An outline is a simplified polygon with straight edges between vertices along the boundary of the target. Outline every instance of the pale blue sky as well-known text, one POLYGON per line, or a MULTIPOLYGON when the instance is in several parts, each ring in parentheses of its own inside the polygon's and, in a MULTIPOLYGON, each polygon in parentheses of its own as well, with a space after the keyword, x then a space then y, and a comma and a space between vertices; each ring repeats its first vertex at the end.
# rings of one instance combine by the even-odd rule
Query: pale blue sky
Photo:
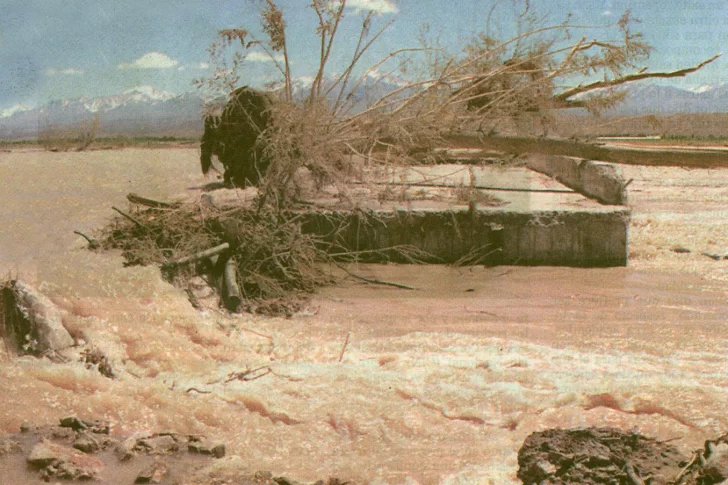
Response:
MULTIPOLYGON (((55 99, 114 94, 144 84, 175 93, 193 90, 191 79, 209 74, 207 47, 214 41, 218 29, 255 25, 257 2, 241 0, 0 0, 0 111, 20 103, 30 107, 55 99)), ((567 13, 573 13, 573 22, 594 25, 614 21, 628 8, 643 21, 639 28, 656 49, 649 62, 650 69, 664 70, 693 65, 721 51, 728 40, 728 0, 689 3, 684 0, 571 0, 559 1, 531 0, 533 10, 548 15, 553 22, 561 21, 567 13)), ((443 45, 456 49, 470 36, 484 27, 491 2, 476 0, 348 0, 347 18, 341 28, 344 39, 354 39, 361 8, 372 7, 382 12, 376 19, 381 24, 395 18, 395 23, 372 52, 368 60, 372 61, 399 47, 415 46, 417 34, 423 24, 429 24, 431 32, 439 35, 443 45)), ((290 41, 296 75, 310 75, 318 52, 312 32, 316 17, 307 7, 311 0, 280 0, 288 22, 290 41)), ((728 55, 687 79, 661 82, 685 87, 727 82, 728 55)), ((500 0, 501 9, 495 19, 506 36, 511 25, 506 14, 515 0, 500 0)), ((249 81, 260 80, 262 71, 270 63, 250 62, 249 81)), ((340 51, 335 60, 344 59, 346 52, 340 51)))

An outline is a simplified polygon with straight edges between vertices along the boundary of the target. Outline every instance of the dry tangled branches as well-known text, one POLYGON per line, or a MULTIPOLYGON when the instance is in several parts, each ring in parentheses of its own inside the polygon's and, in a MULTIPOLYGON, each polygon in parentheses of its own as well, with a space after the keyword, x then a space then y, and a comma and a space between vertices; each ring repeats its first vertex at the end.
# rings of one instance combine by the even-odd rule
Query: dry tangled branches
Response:
MULTIPOLYGON (((170 209, 164 208, 145 208, 136 210, 128 217, 118 218, 103 231, 103 247, 120 249, 128 265, 158 264, 167 280, 185 288, 191 276, 202 275, 224 298, 224 303, 230 310, 249 309, 252 302, 271 302, 283 298, 294 303, 297 295, 310 292, 317 286, 328 283, 331 279, 317 263, 326 257, 314 237, 302 234, 295 217, 281 213, 243 209, 228 211, 205 209, 189 204, 170 209), (226 288, 225 271, 232 265, 234 274, 226 288), (240 282, 236 295, 230 292, 233 282, 240 282)), ((289 308, 281 308, 285 314, 289 308)))
POLYGON ((331 219, 325 234, 305 230, 306 212, 272 210, 270 206, 252 206, 227 211, 190 204, 176 206, 138 207, 128 212, 117 210, 120 214, 100 235, 101 246, 106 249, 120 249, 127 265, 159 265, 165 279, 185 289, 192 277, 201 276, 221 297, 223 305, 233 311, 254 311, 259 313, 289 315, 302 307, 307 295, 320 286, 333 283, 339 278, 350 276, 377 284, 394 284, 358 277, 341 264, 357 261, 384 261, 392 259, 419 262, 432 258, 416 248, 401 246, 370 250, 351 250, 347 237, 353 224, 365 227, 376 222, 371 214, 359 211, 344 221, 331 219))

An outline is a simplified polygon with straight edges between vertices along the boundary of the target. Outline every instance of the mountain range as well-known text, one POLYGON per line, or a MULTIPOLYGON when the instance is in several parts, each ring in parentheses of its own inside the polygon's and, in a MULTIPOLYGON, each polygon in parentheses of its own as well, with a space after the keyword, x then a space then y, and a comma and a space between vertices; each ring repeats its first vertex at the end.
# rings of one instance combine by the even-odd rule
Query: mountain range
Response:
MULTIPOLYGON (((31 139, 56 134, 75 136, 94 125, 98 136, 168 136, 191 137, 199 136, 203 128, 202 116, 204 105, 203 97, 197 92, 175 94, 158 90, 150 86, 140 86, 119 94, 92 98, 88 97, 54 101, 33 109, 19 106, 0 111, 0 140, 31 139)), ((687 89, 643 83, 638 83, 623 87, 628 93, 624 102, 605 114, 614 116, 648 114, 706 113, 728 113, 728 84, 707 85, 692 89, 687 89)), ((400 86, 400 83, 389 83, 378 78, 376 88, 379 94, 400 86)), ((305 89, 305 81, 301 81, 298 89, 305 89)), ((356 93, 363 99, 364 93, 356 93)))
POLYGON ((670 86, 657 85, 646 83, 637 83, 621 88, 628 92, 624 102, 605 114, 627 115, 650 114, 706 113, 728 113, 728 84, 705 85, 690 89, 683 89, 670 86))
POLYGON ((53 101, 36 108, 13 107, 0 113, 0 138, 5 140, 35 138, 45 136, 74 135, 95 125, 99 136, 197 136, 202 130, 203 97, 196 93, 185 93, 178 95, 156 89, 150 86, 140 86, 119 94, 92 98, 88 97, 53 101))

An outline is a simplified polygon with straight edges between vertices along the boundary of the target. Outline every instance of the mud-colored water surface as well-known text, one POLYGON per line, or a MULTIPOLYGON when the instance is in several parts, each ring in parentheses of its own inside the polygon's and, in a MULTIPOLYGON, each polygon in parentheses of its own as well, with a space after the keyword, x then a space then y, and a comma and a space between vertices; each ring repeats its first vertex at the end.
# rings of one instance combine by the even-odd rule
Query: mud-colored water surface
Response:
POLYGON ((159 199, 199 195, 206 181, 199 173, 196 149, 126 150, 77 153, 0 153, 0 271, 33 283, 65 311, 64 324, 80 342, 95 346, 109 358, 117 378, 110 379, 78 362, 59 364, 41 359, 0 354, 0 432, 16 432, 23 421, 55 423, 63 416, 76 415, 111 421, 113 433, 169 430, 212 437, 226 442, 228 456, 219 463, 248 473, 263 470, 306 481, 333 476, 365 483, 411 484, 518 483, 516 454, 523 441, 531 432, 557 426, 612 426, 667 440, 686 453, 728 430, 728 326, 728 260, 716 261, 701 254, 728 252, 728 170, 624 167, 633 207, 629 267, 600 269, 503 267, 448 268, 387 265, 354 267, 360 274, 413 285, 414 291, 349 282, 320 291, 307 310, 288 320, 193 310, 184 292, 163 282, 156 268, 125 267, 119 254, 89 252, 73 230, 91 232, 113 216, 111 206, 126 207, 125 194, 131 191, 159 199))

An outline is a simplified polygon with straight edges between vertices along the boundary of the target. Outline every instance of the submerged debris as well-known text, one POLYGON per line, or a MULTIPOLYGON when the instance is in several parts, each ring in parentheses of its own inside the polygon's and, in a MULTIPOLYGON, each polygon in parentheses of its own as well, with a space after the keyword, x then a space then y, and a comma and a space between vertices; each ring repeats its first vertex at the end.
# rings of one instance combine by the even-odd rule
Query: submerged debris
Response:
MULTIPOLYGON (((393 253, 408 261, 417 261, 422 252, 406 246, 385 248, 381 250, 351 251, 343 237, 349 228, 341 222, 331 224, 331 230, 322 237, 306 231, 304 214, 291 210, 279 210, 245 204, 241 207, 224 209, 208 205, 186 204, 171 205, 154 200, 155 204, 146 203, 128 213, 117 209, 123 216, 104 229, 100 239, 104 248, 121 249, 127 265, 159 265, 164 279, 186 290, 194 306, 203 307, 201 295, 205 293, 200 281, 220 296, 220 303, 229 310, 289 316, 304 307, 307 295, 319 286, 333 283, 337 279, 329 269, 336 267, 348 275, 357 277, 337 263, 377 257, 387 260, 393 253)), ((358 277, 374 284, 396 284, 358 277)))
POLYGON ((716 261, 724 260, 728 259, 728 254, 722 254, 705 252, 701 252, 701 254, 712 259, 716 261))
POLYGON ((107 356, 99 349, 95 347, 82 349, 80 356, 80 361, 83 362, 87 369, 95 369, 103 376, 109 378, 114 378, 115 374, 112 366, 107 356))
POLYGON ((219 294, 225 307, 232 311, 257 309, 262 313, 271 308, 274 313, 288 313, 289 308, 279 308, 281 299, 285 299, 291 308, 295 308, 300 296, 333 279, 317 264, 326 258, 324 253, 313 236, 303 234, 295 215, 243 208, 225 211, 214 208, 184 205, 177 208, 151 207, 135 211, 106 228, 103 240, 104 247, 121 249, 128 265, 159 264, 165 279, 186 289, 191 279, 199 275, 219 294))

